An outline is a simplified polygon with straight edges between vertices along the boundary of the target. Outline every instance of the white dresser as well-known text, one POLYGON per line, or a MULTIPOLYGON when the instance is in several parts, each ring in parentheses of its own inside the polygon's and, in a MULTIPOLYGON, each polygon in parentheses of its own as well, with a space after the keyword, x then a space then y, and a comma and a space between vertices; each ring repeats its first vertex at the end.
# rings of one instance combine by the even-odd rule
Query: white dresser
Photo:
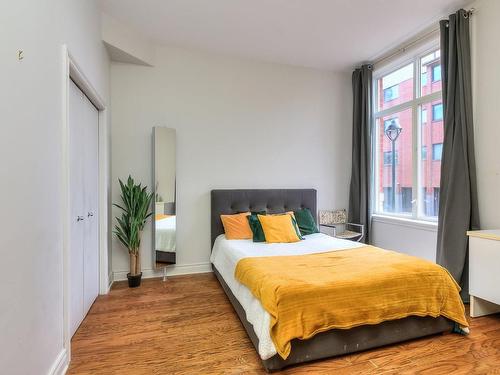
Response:
POLYGON ((467 232, 469 239, 469 282, 470 304, 470 313, 471 317, 477 317, 500 312, 500 230, 480 230, 467 232))

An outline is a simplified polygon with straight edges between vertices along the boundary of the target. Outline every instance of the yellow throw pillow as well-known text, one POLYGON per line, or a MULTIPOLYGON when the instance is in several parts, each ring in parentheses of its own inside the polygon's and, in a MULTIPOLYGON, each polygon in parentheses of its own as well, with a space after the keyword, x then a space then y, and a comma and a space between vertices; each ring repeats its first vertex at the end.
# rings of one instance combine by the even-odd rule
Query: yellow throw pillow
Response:
POLYGON ((261 224, 265 236, 266 242, 271 243, 285 243, 296 242, 300 241, 300 238, 296 231, 292 221, 292 216, 288 214, 282 215, 258 215, 258 218, 261 224))
POLYGON ((224 228, 226 238, 231 240, 236 239, 253 239, 253 234, 251 229, 247 218, 250 214, 250 212, 246 212, 238 214, 230 215, 220 215, 221 220, 224 228))

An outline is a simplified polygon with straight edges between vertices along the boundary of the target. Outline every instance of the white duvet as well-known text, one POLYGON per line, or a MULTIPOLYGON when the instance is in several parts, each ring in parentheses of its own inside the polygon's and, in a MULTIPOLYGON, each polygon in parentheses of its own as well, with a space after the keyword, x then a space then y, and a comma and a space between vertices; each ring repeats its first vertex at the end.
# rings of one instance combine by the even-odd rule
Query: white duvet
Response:
POLYGON ((316 253, 364 246, 359 243, 335 238, 321 233, 305 236, 305 240, 294 243, 278 243, 274 244, 262 243, 255 243, 251 240, 227 240, 224 235, 217 236, 211 256, 211 261, 224 279, 234 295, 245 310, 247 320, 252 324, 259 341, 258 353, 264 361, 275 355, 277 351, 270 337, 270 314, 264 310, 259 300, 254 297, 248 288, 238 282, 234 276, 236 265, 240 259, 249 257, 295 255, 316 253))
POLYGON ((155 221, 155 249, 159 251, 172 252, 176 252, 176 215, 165 218, 155 221))

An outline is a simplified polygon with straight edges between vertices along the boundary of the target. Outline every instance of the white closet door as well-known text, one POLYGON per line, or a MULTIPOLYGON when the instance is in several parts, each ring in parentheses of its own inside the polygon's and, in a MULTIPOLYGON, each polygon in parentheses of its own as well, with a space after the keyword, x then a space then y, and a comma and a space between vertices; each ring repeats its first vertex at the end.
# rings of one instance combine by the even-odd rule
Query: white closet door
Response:
POLYGON ((99 269, 98 218, 98 112, 88 99, 74 83, 70 81, 69 108, 69 131, 70 197, 70 260, 70 278, 69 292, 70 298, 70 330, 71 336, 75 333, 98 294, 99 269))
POLYGON ((84 316, 83 299, 83 246, 85 214, 85 205, 83 191, 84 179, 82 154, 84 149, 82 139, 84 135, 82 122, 81 120, 83 112, 81 103, 83 94, 73 82, 70 82, 69 99, 69 161, 70 169, 69 173, 70 187, 70 250, 69 257, 70 269, 69 273, 70 319, 70 328, 71 336, 75 333, 84 316))
POLYGON ((99 287, 99 250, 98 195, 98 112, 88 98, 84 96, 84 113, 82 118, 85 122, 84 131, 84 185, 85 217, 85 230, 83 247, 84 257, 83 265, 84 267, 84 283, 83 300, 84 314, 86 315, 98 295, 99 287))

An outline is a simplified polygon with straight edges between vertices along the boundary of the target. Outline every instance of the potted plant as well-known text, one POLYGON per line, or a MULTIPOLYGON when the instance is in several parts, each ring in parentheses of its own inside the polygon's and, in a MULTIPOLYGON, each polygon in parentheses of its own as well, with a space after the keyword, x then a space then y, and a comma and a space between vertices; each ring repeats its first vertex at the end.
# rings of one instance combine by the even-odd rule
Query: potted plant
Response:
POLYGON ((150 208, 153 196, 153 193, 148 193, 146 186, 142 187, 141 184, 136 184, 130 175, 125 185, 119 178, 121 193, 122 205, 116 204, 113 205, 122 210, 121 217, 116 217, 117 223, 114 232, 121 243, 128 249, 130 260, 130 273, 127 274, 129 287, 137 287, 140 285, 142 276, 140 260, 140 247, 142 232, 147 219, 153 214, 150 208))

